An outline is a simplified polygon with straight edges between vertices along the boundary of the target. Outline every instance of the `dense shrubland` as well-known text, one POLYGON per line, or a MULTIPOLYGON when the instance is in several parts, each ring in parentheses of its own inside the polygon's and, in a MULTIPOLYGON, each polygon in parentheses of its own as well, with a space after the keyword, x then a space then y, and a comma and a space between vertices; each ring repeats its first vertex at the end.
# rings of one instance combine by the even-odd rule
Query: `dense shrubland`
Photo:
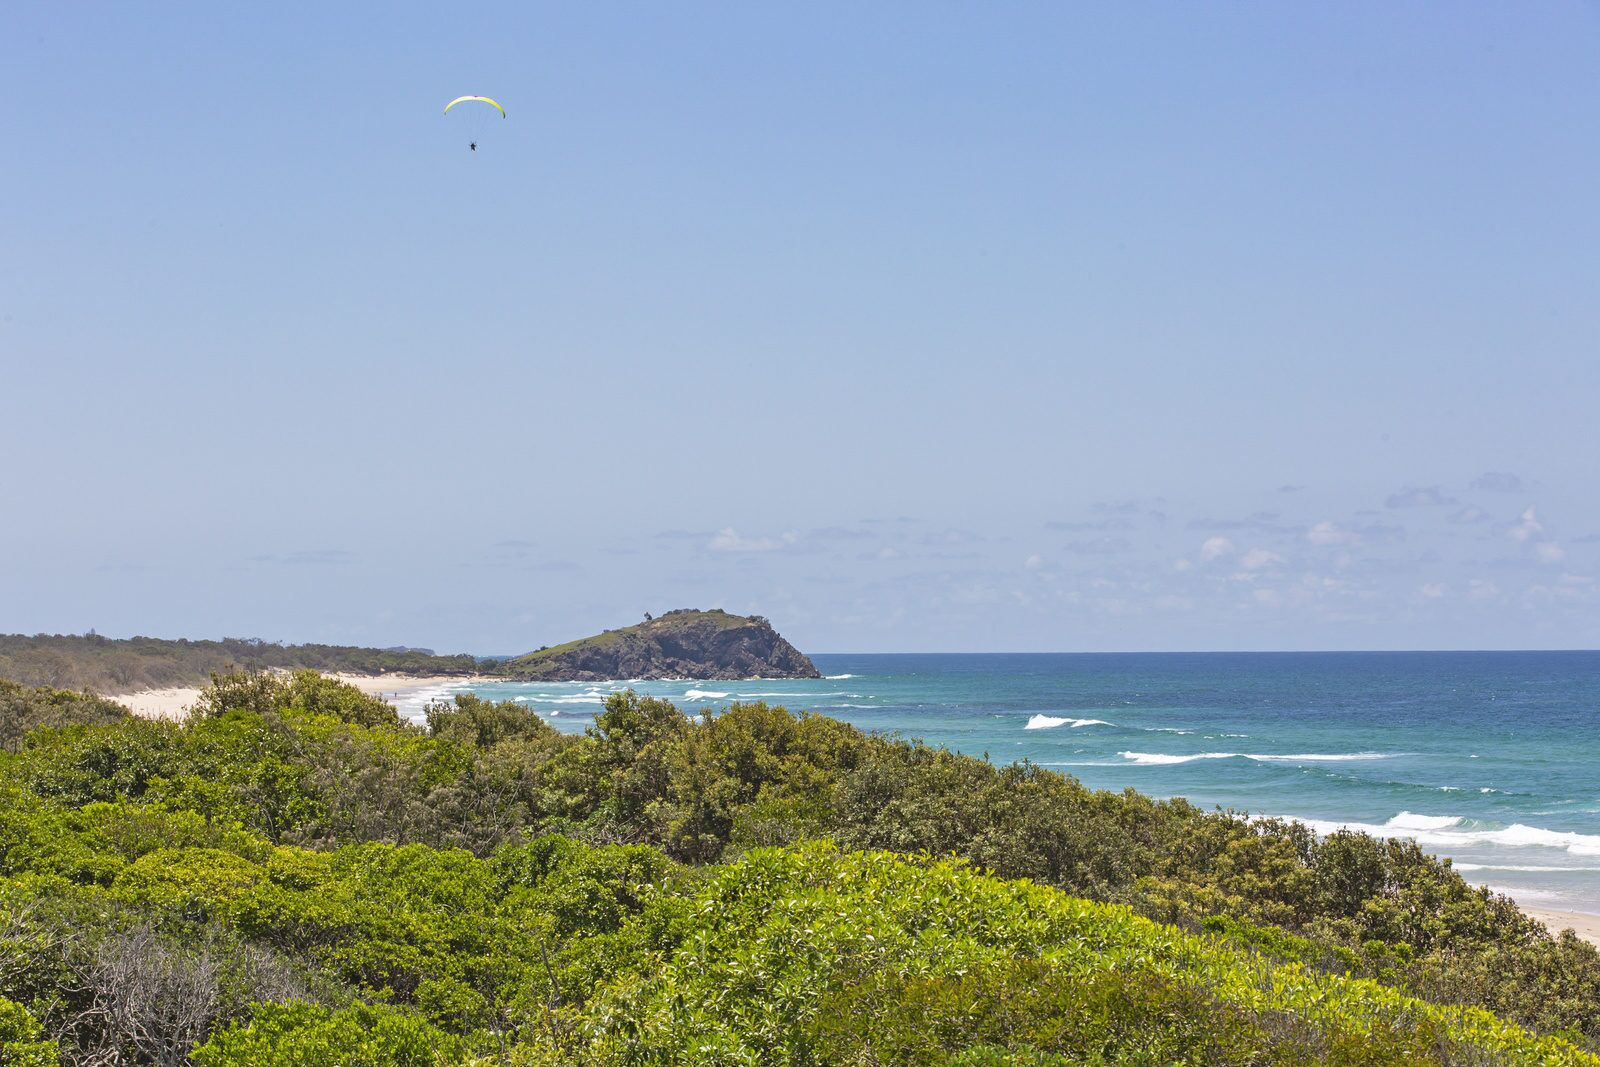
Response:
POLYGON ((692 720, 662 700, 615 696, 587 736, 561 735, 520 707, 464 697, 431 708, 426 731, 401 724, 386 704, 311 672, 220 677, 188 724, 132 720, 104 702, 49 690, 0 689, 0 968, 0 1063, 311 1064, 563 1063, 1028 1064, 1590 1063, 1600 1032, 1600 953, 1573 938, 1553 939, 1505 900, 1476 889, 1411 845, 1200 811, 1185 803, 1090 791, 1071 779, 1026 765, 1004 768, 757 703, 692 720))

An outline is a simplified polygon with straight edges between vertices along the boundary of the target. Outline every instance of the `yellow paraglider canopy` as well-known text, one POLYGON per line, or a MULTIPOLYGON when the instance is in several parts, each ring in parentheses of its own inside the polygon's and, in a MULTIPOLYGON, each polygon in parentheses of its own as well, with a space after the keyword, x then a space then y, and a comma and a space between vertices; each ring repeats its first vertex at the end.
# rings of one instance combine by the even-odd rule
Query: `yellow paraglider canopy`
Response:
POLYGON ((443 110, 446 114, 456 105, 466 101, 477 101, 485 103, 493 107, 500 112, 502 119, 506 117, 505 107, 493 99, 483 96, 468 95, 459 97, 449 102, 443 110))

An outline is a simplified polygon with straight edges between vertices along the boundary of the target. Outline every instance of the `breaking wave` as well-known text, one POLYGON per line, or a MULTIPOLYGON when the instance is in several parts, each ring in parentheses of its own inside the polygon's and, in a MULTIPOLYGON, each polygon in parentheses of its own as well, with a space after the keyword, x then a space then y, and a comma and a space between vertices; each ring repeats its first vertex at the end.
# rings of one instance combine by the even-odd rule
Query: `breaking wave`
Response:
POLYGON ((1600 857, 1600 835, 1554 830, 1518 823, 1502 826, 1458 816, 1429 816, 1402 811, 1382 825, 1309 819, 1299 819, 1321 835, 1344 829, 1364 832, 1377 837, 1412 838, 1420 844, 1444 851, 1487 846, 1506 848, 1549 848, 1562 850, 1575 857, 1600 857))
POLYGON ((1024 728, 1026 730, 1050 729, 1065 726, 1076 728, 1094 725, 1113 725, 1105 720, 1095 719, 1080 719, 1036 714, 1031 716, 1024 728))

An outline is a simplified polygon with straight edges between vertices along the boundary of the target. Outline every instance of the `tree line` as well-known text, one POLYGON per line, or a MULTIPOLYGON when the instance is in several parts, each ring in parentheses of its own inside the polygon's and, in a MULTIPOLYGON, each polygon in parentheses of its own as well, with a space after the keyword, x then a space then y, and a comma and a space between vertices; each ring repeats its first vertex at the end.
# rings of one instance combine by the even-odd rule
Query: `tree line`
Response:
POLYGON ((206 684, 211 675, 238 669, 311 669, 332 673, 424 675, 462 675, 476 673, 481 662, 467 654, 443 656, 412 649, 382 649, 314 644, 289 645, 252 639, 192 640, 143 637, 112 639, 91 633, 84 635, 0 635, 0 677, 38 686, 116 694, 143 690, 206 684))

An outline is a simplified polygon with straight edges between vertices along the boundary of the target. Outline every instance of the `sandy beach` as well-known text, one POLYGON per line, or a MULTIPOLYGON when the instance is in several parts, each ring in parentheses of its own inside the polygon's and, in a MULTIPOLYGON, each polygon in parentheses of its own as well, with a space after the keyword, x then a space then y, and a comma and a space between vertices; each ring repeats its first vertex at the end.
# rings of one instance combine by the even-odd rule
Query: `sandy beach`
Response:
POLYGON ((1600 915, 1553 910, 1524 905, 1520 908, 1528 915, 1541 921, 1554 933, 1558 934, 1562 931, 1570 928, 1582 939, 1600 946, 1600 915))
MULTIPOLYGON (((422 676, 335 674, 339 680, 355 686, 363 692, 397 704, 413 700, 423 691, 469 684, 475 679, 471 676, 422 676)), ((174 687, 110 696, 127 707, 135 714, 145 718, 178 720, 185 718, 199 697, 200 687, 174 687)))

